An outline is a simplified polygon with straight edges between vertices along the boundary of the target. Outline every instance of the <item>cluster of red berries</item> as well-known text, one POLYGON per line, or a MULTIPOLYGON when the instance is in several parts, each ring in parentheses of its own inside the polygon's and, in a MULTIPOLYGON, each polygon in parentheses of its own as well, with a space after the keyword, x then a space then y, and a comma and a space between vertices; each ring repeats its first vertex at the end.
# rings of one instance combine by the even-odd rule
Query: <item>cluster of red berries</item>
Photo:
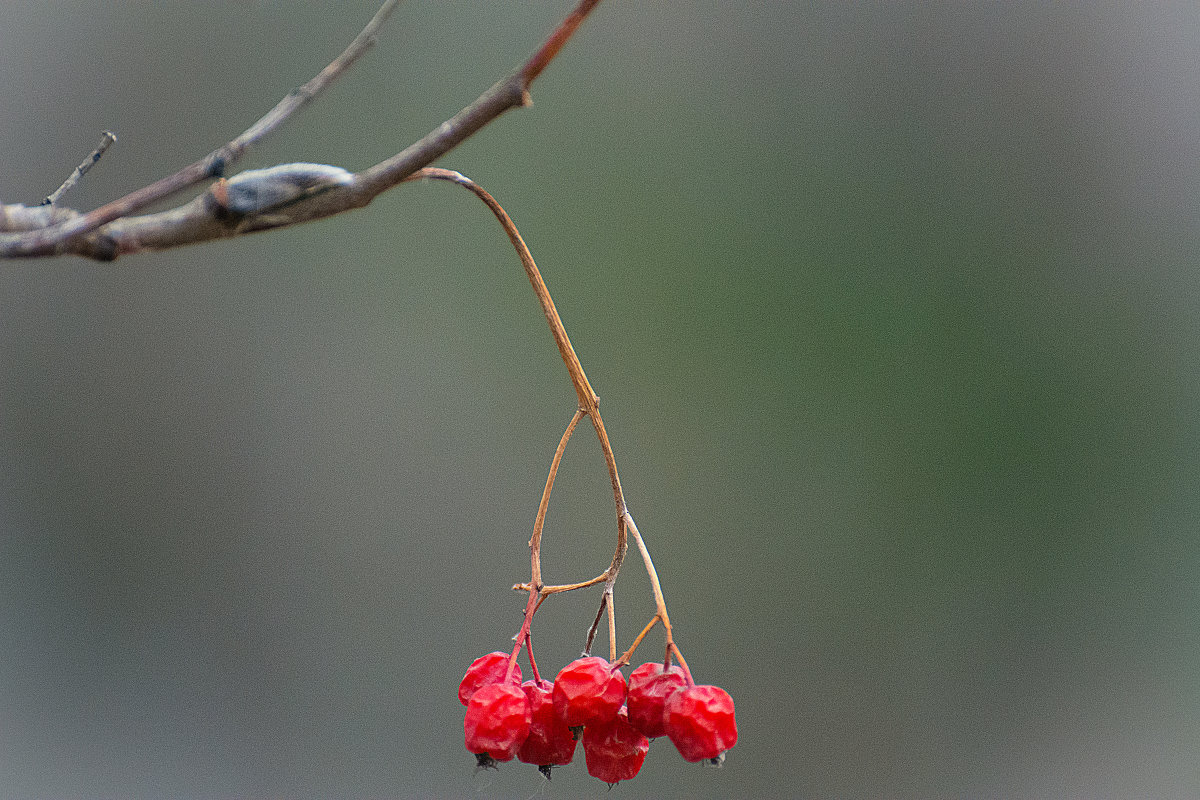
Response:
POLYGON ((588 771, 591 775, 610 784, 633 778, 640 770, 652 738, 667 735, 686 761, 719 763, 738 739, 733 702, 729 694, 716 686, 692 684, 689 675, 677 665, 664 668, 661 663, 646 663, 633 670, 627 683, 620 669, 601 657, 582 657, 565 666, 552 682, 533 680, 522 682, 519 665, 511 664, 508 653, 494 652, 477 659, 467 671, 459 687, 459 700, 467 707, 464 723, 465 745, 483 767, 515 758, 538 767, 548 778, 552 767, 570 763, 581 737, 588 771))

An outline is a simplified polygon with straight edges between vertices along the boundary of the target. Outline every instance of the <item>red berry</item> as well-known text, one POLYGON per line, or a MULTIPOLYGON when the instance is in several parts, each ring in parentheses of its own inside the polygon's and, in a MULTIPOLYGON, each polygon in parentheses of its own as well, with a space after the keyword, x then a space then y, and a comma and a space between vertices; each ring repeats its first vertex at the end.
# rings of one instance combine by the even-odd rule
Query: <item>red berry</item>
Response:
POLYGON ((479 757, 482 766, 494 761, 508 761, 513 758, 529 733, 531 721, 529 700, 519 686, 509 683, 491 683, 475 692, 468 703, 464 723, 465 748, 479 757))
POLYGON ((673 665, 664 672, 662 663, 648 663, 639 666, 629 675, 627 709, 630 723, 648 737, 657 737, 666 734, 663 718, 665 702, 672 694, 685 687, 687 683, 683 670, 673 665))
MULTIPOLYGON (((460 684, 459 691, 460 702, 465 706, 476 690, 486 685, 503 681, 511 654, 497 651, 483 656, 475 660, 468 669, 460 684)), ((513 682, 519 685, 521 681, 521 671, 519 665, 514 665, 513 682)))
POLYGON ((553 698, 557 715, 569 726, 585 725, 593 722, 608 721, 615 717, 626 697, 626 683, 623 674, 605 659, 595 656, 579 658, 561 669, 554 682, 553 698))
POLYGON ((583 736, 583 745, 588 773, 593 776, 611 785, 635 777, 643 764, 649 745, 649 739, 629 723, 627 714, 623 711, 609 721, 587 724, 583 736))
POLYGON ((531 712, 531 724, 528 736, 518 751, 518 759, 522 762, 537 765, 549 776, 549 767, 571 763, 576 745, 576 738, 555 712, 552 693, 553 684, 536 685, 534 681, 526 681, 521 687, 529 700, 531 712))
POLYGON ((694 685, 672 694, 665 703, 664 722, 666 732, 685 760, 692 762, 718 758, 737 743, 737 732, 733 701, 729 694, 719 687, 708 685, 694 685))

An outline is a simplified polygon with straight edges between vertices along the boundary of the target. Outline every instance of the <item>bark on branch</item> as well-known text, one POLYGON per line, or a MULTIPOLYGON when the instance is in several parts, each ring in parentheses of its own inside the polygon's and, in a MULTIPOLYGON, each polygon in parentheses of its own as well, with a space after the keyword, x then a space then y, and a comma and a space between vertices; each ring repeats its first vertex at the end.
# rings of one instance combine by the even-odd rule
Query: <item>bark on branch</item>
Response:
POLYGON ((244 172, 227 180, 221 176, 254 144, 281 125, 347 69, 374 43, 376 33, 400 0, 387 0, 346 50, 304 86, 294 90, 245 132, 201 159, 160 180, 87 213, 48 206, 28 207, 18 204, 0 206, 0 258, 43 257, 71 254, 107 261, 126 254, 164 249, 293 225, 316 220, 361 207, 454 148, 504 112, 530 103, 529 86, 561 49, 600 0, 582 0, 520 69, 491 87, 467 107, 401 152, 356 174, 329 165, 291 164, 244 172), (219 179, 192 201, 160 213, 134 216, 135 211, 214 177, 219 179))

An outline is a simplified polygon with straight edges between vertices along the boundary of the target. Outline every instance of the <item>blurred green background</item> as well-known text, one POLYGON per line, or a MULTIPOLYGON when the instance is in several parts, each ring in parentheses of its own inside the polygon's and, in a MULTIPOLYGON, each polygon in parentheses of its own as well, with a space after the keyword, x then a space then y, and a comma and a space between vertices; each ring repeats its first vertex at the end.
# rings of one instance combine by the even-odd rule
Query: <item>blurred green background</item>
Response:
MULTIPOLYGON (((737 699, 741 738, 722 771, 689 765, 658 741, 636 781, 608 791, 577 762, 546 781, 523 764, 477 775, 462 743, 457 681, 474 656, 506 645, 519 626, 529 531, 553 448, 574 407, 574 396, 514 254, 483 206, 449 185, 404 185, 356 213, 291 230, 100 264, 71 259, 0 264, 0 796, 18 798, 487 797, 1196 798, 1200 792, 1200 8, 1194 3, 647 3, 607 0, 535 86, 533 108, 509 113, 441 162, 475 178, 503 202, 532 248, 599 395, 633 511, 659 566, 681 645, 699 679, 724 685, 737 699)), ((177 169, 232 137, 335 56, 374 12, 377 2, 8 2, 0 29, 0 200, 36 204, 110 128, 121 139, 65 204, 89 208, 177 169)), ((571 5, 563 0, 504 3, 409 1, 360 65, 238 168, 312 160, 360 170, 413 142, 524 60, 571 5)), ((573 581, 601 572, 612 551, 611 499, 598 449, 584 430, 570 448, 547 524, 546 579, 573 581)), ((549 602, 535 625, 539 659, 550 673, 577 654, 599 598, 590 592, 549 602)), ((618 586, 619 635, 626 644, 653 611, 641 566, 631 558, 618 586)))

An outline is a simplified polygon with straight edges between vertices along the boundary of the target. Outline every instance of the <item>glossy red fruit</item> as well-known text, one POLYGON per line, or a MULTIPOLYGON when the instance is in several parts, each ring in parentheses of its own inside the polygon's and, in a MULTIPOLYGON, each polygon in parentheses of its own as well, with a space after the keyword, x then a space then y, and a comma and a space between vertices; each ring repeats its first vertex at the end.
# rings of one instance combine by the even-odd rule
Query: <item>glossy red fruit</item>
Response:
POLYGON ((509 761, 515 756, 528 735, 531 723, 530 701, 520 687, 511 683, 493 683, 476 690, 468 703, 464 723, 465 747, 478 756, 482 766, 495 761, 509 761))
POLYGON ((611 720, 615 717, 626 697, 626 682, 623 674, 612 667, 606 659, 592 656, 580 658, 567 665, 559 672, 554 681, 553 698, 556 712, 566 725, 575 726, 611 720))
MULTIPOLYGON (((475 660, 470 666, 460 684, 459 691, 459 699, 462 704, 466 705, 476 690, 485 685, 501 682, 507 670, 510 654, 497 651, 483 656, 475 660)), ((518 685, 521 683, 521 671, 519 665, 514 665, 513 682, 518 685)))
POLYGON ((521 762, 537 765, 549 778, 549 767, 570 764, 576 747, 576 740, 570 729, 556 714, 553 699, 553 684, 535 685, 535 681, 526 681, 521 687, 529 701, 531 713, 531 724, 528 736, 518 751, 517 757, 521 762))
POLYGON ((708 685, 695 685, 679 691, 670 696, 665 704, 664 721, 666 732, 685 760, 692 762, 718 758, 737 743, 737 732, 733 700, 729 694, 719 687, 708 685))
POLYGON ((648 737, 652 738, 665 735, 664 716, 665 700, 674 693, 686 687, 687 682, 683 669, 673 665, 664 672, 662 663, 647 663, 639 666, 631 673, 628 684, 627 710, 630 723, 648 737))
POLYGON ((649 739, 630 724, 626 714, 623 709, 618 715, 607 721, 588 724, 584 730, 583 745, 588 773, 593 776, 611 785, 623 780, 631 779, 637 775, 643 763, 649 747, 649 739))

